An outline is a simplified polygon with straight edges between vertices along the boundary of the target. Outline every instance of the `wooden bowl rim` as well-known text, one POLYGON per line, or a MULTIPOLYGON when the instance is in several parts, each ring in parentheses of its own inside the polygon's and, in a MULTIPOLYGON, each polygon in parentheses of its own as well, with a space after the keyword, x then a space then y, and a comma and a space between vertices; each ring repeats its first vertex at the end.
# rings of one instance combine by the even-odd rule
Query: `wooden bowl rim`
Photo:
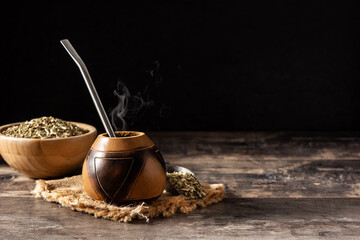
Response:
POLYGON ((7 136, 3 134, 2 133, 3 130, 12 126, 18 125, 25 122, 20 122, 8 124, 1 126, 0 127, 0 138, 23 141, 63 141, 67 139, 83 138, 84 137, 91 135, 95 133, 96 135, 97 130, 95 127, 89 124, 79 122, 67 121, 78 126, 79 127, 89 130, 89 132, 81 135, 75 136, 66 137, 58 138, 25 138, 13 137, 7 136))

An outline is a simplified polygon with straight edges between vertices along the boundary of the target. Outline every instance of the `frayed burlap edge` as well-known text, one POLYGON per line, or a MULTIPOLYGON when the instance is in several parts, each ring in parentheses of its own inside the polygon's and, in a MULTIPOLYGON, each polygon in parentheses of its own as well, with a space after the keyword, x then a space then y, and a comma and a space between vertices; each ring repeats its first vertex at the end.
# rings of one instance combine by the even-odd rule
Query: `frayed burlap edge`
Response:
POLYGON ((140 202, 123 206, 116 206, 108 204, 102 201, 94 200, 88 197, 82 186, 81 175, 55 180, 37 180, 35 188, 33 191, 36 197, 42 198, 50 202, 55 202, 59 203, 63 206, 75 211, 84 212, 93 215, 98 218, 102 218, 122 222, 129 222, 135 219, 146 219, 148 222, 150 218, 161 216, 168 217, 178 213, 188 213, 194 210, 198 207, 205 207, 211 204, 221 201, 223 198, 225 190, 223 184, 202 184, 206 197, 202 199, 186 200, 180 196, 174 196, 164 192, 158 200, 148 203, 140 202))

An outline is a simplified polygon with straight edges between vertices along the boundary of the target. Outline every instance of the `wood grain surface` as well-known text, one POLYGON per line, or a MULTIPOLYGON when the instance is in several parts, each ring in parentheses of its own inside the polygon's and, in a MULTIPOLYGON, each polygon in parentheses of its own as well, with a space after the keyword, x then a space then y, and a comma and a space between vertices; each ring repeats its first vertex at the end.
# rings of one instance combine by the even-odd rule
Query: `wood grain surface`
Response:
POLYGON ((360 239, 360 133, 348 132, 322 133, 287 132, 156 132, 148 134, 162 152, 166 161, 172 164, 184 166, 192 170, 202 183, 223 183, 226 187, 225 197, 222 202, 202 209, 198 209, 188 215, 179 214, 169 218, 156 218, 147 223, 141 220, 126 224, 100 219, 64 208, 57 204, 34 198, 30 193, 34 186, 34 181, 10 168, 4 163, 0 163, 0 239, 169 239, 360 239))

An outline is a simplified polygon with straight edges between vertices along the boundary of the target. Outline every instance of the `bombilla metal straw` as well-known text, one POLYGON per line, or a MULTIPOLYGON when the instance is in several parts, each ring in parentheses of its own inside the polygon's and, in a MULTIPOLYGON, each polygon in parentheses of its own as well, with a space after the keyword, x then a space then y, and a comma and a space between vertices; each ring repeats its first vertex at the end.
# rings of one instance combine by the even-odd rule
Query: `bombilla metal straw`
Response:
POLYGON ((105 129, 109 137, 116 137, 105 111, 96 90, 86 66, 69 41, 69 40, 65 39, 60 41, 63 46, 75 62, 79 68, 87 86, 94 103, 105 129))

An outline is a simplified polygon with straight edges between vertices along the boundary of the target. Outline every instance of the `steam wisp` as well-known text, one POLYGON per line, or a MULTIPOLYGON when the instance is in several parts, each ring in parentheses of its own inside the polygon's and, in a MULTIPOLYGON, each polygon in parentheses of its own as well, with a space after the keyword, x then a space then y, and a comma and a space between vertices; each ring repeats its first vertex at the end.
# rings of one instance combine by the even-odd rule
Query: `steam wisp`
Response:
POLYGON ((117 89, 112 93, 117 97, 118 101, 117 106, 112 110, 110 115, 111 117, 111 121, 112 125, 117 131, 121 130, 122 131, 128 130, 128 125, 126 119, 134 119, 140 116, 142 112, 145 108, 153 105, 153 101, 145 101, 142 96, 140 92, 135 95, 131 95, 129 90, 122 81, 117 82, 117 89))

